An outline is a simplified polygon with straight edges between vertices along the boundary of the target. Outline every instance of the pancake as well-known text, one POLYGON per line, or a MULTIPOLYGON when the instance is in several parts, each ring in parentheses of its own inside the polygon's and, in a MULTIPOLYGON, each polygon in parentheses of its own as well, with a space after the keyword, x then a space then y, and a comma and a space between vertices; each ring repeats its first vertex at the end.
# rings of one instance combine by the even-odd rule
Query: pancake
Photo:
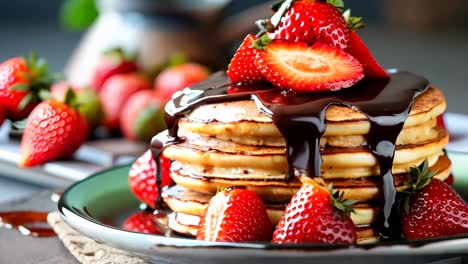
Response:
MULTIPOLYGON (((227 142, 233 142, 244 145, 261 146, 284 147, 286 144, 284 138, 280 136, 279 137, 255 136, 237 136, 229 134, 223 134, 213 135, 198 133, 194 133, 180 128, 179 132, 179 136, 189 139, 191 141, 209 141, 211 137, 227 142)), ((413 144, 436 138, 438 134, 436 129, 437 123, 436 119, 433 119, 417 126, 404 128, 397 139, 397 145, 413 144)), ((366 135, 348 135, 340 136, 336 136, 323 136, 320 140, 320 144, 322 148, 327 146, 338 147, 358 147, 366 144, 366 135)))
MULTIPOLYGON (((270 178, 274 177, 281 178, 285 175, 288 167, 285 148, 273 147, 265 147, 242 145, 210 138, 209 140, 193 142, 189 140, 165 148, 163 153, 168 158, 180 162, 183 166, 190 167, 194 171, 204 175, 210 174, 215 175, 249 174, 255 177, 270 178)), ((369 176, 369 172, 378 171, 378 161, 366 146, 355 148, 326 148, 322 150, 322 169, 323 175, 327 175, 327 170, 331 170, 336 174, 330 173, 334 178, 342 177, 349 178, 345 170, 343 175, 336 175, 337 168, 368 168, 367 173, 359 174, 354 173, 352 177, 360 177, 369 176)), ((447 132, 441 128, 436 128, 438 135, 435 139, 413 144, 398 146, 395 155, 393 166, 395 168, 404 164, 407 170, 411 166, 417 165, 426 158, 440 154, 448 143, 449 138, 447 132)))
MULTIPOLYGON (((215 194, 219 188, 226 188, 234 186, 244 186, 253 191, 264 201, 273 202, 285 202, 289 201, 296 191, 297 192, 301 185, 297 178, 288 183, 283 180, 252 180, 236 179, 208 178, 189 173, 178 167, 176 163, 172 169, 170 175, 175 183, 186 188, 200 192, 210 194, 215 194)), ((344 198, 364 202, 374 200, 380 198, 380 191, 378 187, 378 181, 358 179, 350 179, 345 181, 333 179, 324 179, 327 184, 332 183, 336 189, 344 192, 344 198)), ((451 163, 447 156, 443 155, 437 161, 430 169, 438 172, 435 177, 441 180, 447 179, 451 173, 451 163)), ((402 188, 402 183, 407 174, 397 174, 395 177, 398 188, 402 188)))
MULTIPOLYGON (((179 126, 184 129, 191 132, 215 136, 218 135, 230 135, 238 137, 252 136, 263 137, 281 137, 281 134, 270 118, 261 113, 253 100, 246 100, 244 101, 237 101, 203 105, 197 108, 179 121, 179 126)), ((349 107, 337 106, 332 106, 327 109, 326 116, 327 126, 324 136, 365 135, 369 133, 370 127, 370 123, 363 114, 349 107)), ((446 107, 445 97, 439 89, 435 88, 431 88, 416 98, 409 116, 404 126, 406 128, 420 125, 434 119, 445 111, 446 107)))
MULTIPOLYGON (((230 134, 223 134, 213 135, 191 132, 180 128, 179 134, 181 137, 188 138, 193 140, 197 138, 200 139, 212 137, 228 142, 230 141, 244 145, 262 146, 283 147, 286 145, 284 138, 280 136, 279 137, 257 136, 237 136, 230 134)), ((411 127, 404 128, 397 139, 397 145, 412 144, 417 143, 436 138, 437 136, 437 131, 435 130, 437 123, 436 119, 432 119, 427 122, 411 127)), ((365 145, 366 141, 365 135, 336 135, 334 136, 323 136, 320 140, 320 144, 322 148, 327 146, 338 147, 356 147, 365 145)))
MULTIPOLYGON (((187 189, 181 186, 176 185, 176 186, 170 188, 163 193, 163 199, 172 211, 189 215, 194 215, 198 216, 202 214, 203 210, 207 207, 212 195, 202 193, 187 189)), ((355 213, 351 214, 351 218, 356 225, 368 225, 375 222, 377 215, 377 208, 366 204, 358 204, 354 206, 355 213)), ((285 204, 265 204, 271 222, 275 225, 278 223, 285 208, 285 204)))
MULTIPOLYGON (((170 213, 168 223, 169 228, 178 233, 189 236, 196 236, 198 229, 198 225, 200 221, 200 217, 181 213, 170 213)), ((378 236, 376 230, 371 226, 364 226, 357 226, 356 229, 357 240, 358 244, 374 243, 378 241, 378 236)))

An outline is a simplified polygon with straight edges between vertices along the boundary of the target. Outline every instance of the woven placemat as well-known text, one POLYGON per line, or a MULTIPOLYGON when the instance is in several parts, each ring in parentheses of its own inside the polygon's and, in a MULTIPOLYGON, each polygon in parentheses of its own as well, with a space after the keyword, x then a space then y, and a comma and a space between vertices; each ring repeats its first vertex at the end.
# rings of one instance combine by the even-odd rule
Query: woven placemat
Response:
POLYGON ((84 264, 107 264, 111 263, 122 264, 147 264, 148 262, 130 254, 130 253, 101 244, 83 235, 65 223, 58 212, 53 212, 48 215, 48 222, 65 246, 78 261, 84 264))

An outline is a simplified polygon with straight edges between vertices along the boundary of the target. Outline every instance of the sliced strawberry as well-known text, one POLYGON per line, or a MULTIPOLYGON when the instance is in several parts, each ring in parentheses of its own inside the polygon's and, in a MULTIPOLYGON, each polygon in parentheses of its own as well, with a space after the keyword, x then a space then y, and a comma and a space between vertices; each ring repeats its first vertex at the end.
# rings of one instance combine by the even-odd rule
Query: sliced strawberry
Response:
POLYGON ((350 34, 350 38, 348 46, 346 52, 350 54, 354 57, 363 65, 364 69, 365 76, 371 78, 389 78, 388 74, 377 62, 371 53, 357 33, 351 30, 350 34))
POLYGON ((251 83, 258 82, 266 80, 265 79, 255 64, 256 57, 258 50, 253 47, 254 43, 257 39, 253 34, 249 34, 244 40, 229 64, 227 74, 231 81, 235 83, 251 83))
POLYGON ((291 89, 299 92, 334 91, 352 86, 364 77, 362 65, 354 58, 340 49, 334 48, 322 43, 317 43, 312 46, 302 43, 292 43, 285 41, 274 41, 266 47, 266 51, 259 51, 256 62, 259 68, 266 79, 276 86, 283 89, 291 89))

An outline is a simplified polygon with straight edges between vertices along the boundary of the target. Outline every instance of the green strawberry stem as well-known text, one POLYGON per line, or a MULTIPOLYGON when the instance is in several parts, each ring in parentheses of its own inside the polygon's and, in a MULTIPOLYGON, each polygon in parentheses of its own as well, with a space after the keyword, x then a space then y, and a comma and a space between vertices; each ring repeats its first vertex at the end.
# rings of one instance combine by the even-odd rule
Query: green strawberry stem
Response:
POLYGON ((253 43, 252 48, 260 50, 266 50, 267 45, 271 43, 273 41, 269 38, 268 34, 264 34, 253 43))
POLYGON ((361 29, 365 27, 365 24, 362 22, 363 18, 361 17, 352 17, 351 14, 351 9, 347 9, 347 10, 343 12, 343 16, 349 28, 354 31, 361 29))
POLYGON ((139 57, 138 56, 137 52, 133 52, 125 51, 123 48, 119 47, 115 47, 104 51, 102 54, 106 57, 115 58, 113 59, 124 61, 137 61, 135 60, 139 57))
POLYGON ((358 202, 357 201, 344 199, 344 192, 335 191, 332 184, 328 185, 325 182, 321 177, 311 179, 311 178, 303 176, 300 179, 303 184, 307 184, 307 182, 314 181, 319 185, 327 189, 330 195, 330 202, 333 208, 337 209, 339 212, 348 215, 351 213, 355 213, 354 209, 351 207, 358 202))
POLYGON ((437 173, 436 171, 431 171, 429 168, 429 163, 427 159, 417 167, 411 167, 409 172, 409 176, 410 176, 408 181, 404 183, 404 189, 401 191, 399 191, 399 199, 398 204, 399 208, 405 212, 409 212, 409 207, 410 201, 413 195, 418 191, 429 185, 433 178, 437 173))
POLYGON ((31 52, 30 56, 27 58, 23 58, 26 64, 28 71, 21 73, 23 78, 26 80, 26 83, 20 83, 12 86, 8 89, 15 91, 20 91, 27 92, 27 94, 20 103, 18 107, 21 112, 24 108, 31 103, 37 103, 43 100, 40 96, 41 92, 50 90, 50 86, 52 82, 56 79, 56 75, 49 73, 48 65, 45 59, 39 58, 35 52, 31 52))
POLYGON ((332 206, 341 212, 348 215, 351 213, 355 213, 354 209, 351 207, 358 202, 357 201, 344 199, 344 192, 335 191, 332 184, 329 184, 327 188, 331 196, 330 203, 331 201, 332 206))

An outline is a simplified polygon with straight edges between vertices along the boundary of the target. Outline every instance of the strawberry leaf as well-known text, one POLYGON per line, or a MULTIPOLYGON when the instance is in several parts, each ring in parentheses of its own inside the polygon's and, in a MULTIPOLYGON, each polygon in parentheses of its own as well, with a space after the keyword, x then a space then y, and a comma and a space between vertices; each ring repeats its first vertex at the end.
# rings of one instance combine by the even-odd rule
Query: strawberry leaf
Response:
POLYGON ((127 51, 120 47, 115 47, 106 50, 101 54, 105 56, 106 57, 113 58, 118 61, 136 61, 136 60, 138 56, 137 52, 135 52, 127 51))
POLYGON ((69 87, 65 95, 64 103, 74 109, 77 110, 79 106, 78 103, 77 97, 75 93, 72 88, 69 87))
POLYGON ((42 100, 46 100, 53 99, 53 97, 50 91, 48 90, 40 90, 38 94, 39 98, 42 100))
POLYGON ((267 45, 271 43, 273 41, 269 38, 268 34, 264 34, 253 43, 252 48, 260 50, 266 50, 267 45))
POLYGON ((354 209, 351 207, 357 203, 357 201, 344 199, 344 192, 334 191, 333 186, 331 183, 327 188, 330 194, 331 194, 331 198, 330 201, 332 206, 341 212, 348 215, 351 213, 355 213, 354 209))
POLYGON ((34 95, 30 93, 28 93, 21 101, 18 107, 19 112, 20 111, 24 110, 27 105, 32 102, 33 102, 34 99, 34 95))
POLYGON ((343 16, 347 24, 350 29, 355 31, 361 29, 365 27, 365 24, 361 21, 363 21, 363 18, 361 17, 352 17, 351 14, 351 9, 347 9, 344 13, 343 11, 343 16))
POLYGON ((17 84, 16 84, 10 87, 9 90, 14 91, 21 91, 25 92, 29 90, 30 87, 29 84, 23 83, 19 83, 17 84))
POLYGON ((343 0, 327 0, 326 3, 333 5, 335 7, 341 12, 344 10, 344 4, 343 0))
POLYGON ((408 212, 409 206, 410 201, 413 195, 418 191, 429 185, 433 178, 438 172, 430 170, 429 166, 429 162, 427 159, 418 166, 416 167, 411 167, 409 171, 409 179, 404 184, 404 189, 398 192, 400 197, 398 203, 399 209, 405 212, 408 212))

